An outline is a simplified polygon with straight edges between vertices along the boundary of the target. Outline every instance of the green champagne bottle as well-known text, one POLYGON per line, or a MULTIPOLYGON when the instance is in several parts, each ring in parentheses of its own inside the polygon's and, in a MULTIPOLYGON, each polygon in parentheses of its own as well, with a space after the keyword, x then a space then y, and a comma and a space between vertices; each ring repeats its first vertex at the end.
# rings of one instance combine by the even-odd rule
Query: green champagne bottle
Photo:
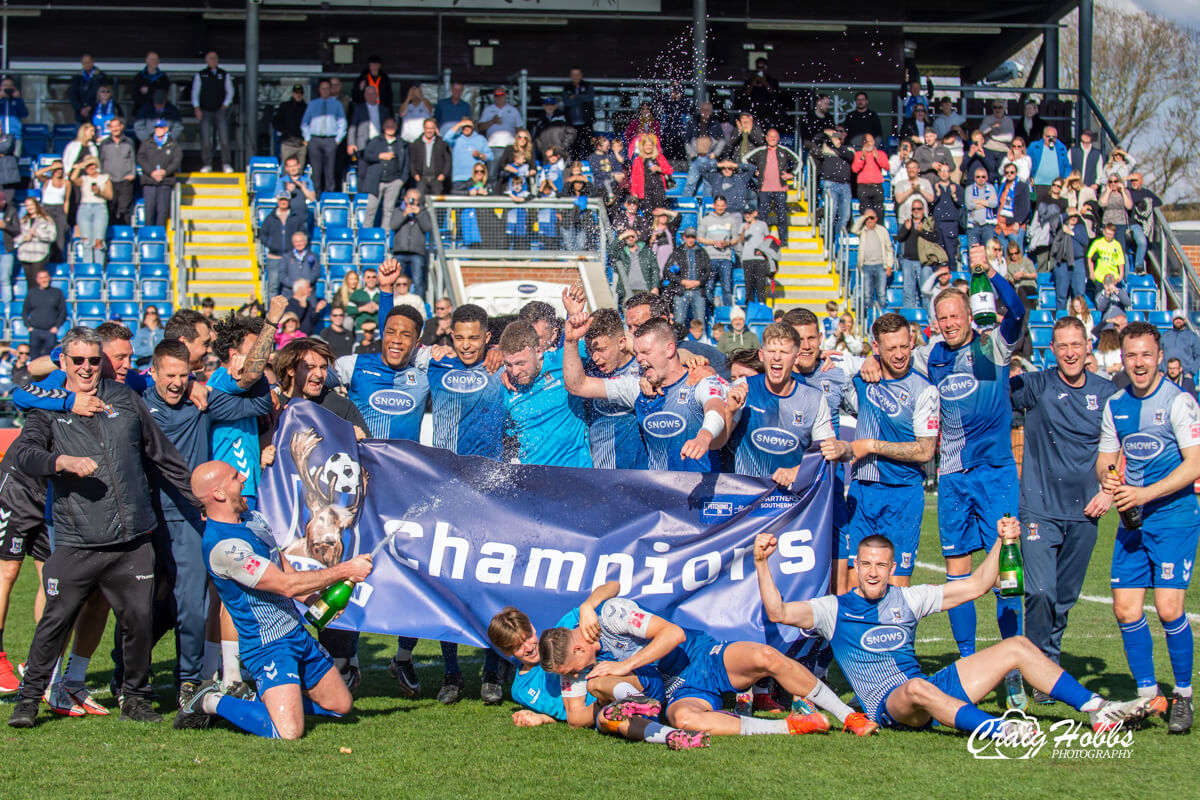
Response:
POLYGON ((973 267, 973 272, 969 286, 970 309, 975 323, 979 328, 986 328, 994 326, 997 320, 996 303, 992 285, 986 274, 987 266, 978 264, 973 267))
MULTIPOLYGON (((999 579, 1000 595, 1004 597, 1016 597, 1023 596, 1023 561, 1018 540, 1006 540, 1002 545, 1000 556, 999 573, 999 579)), ((1009 513, 1005 515, 1006 519, 1010 517, 1009 513)))
MULTIPOLYGON (((1128 531, 1132 531, 1140 529, 1142 525, 1142 506, 1134 506, 1123 511, 1119 511, 1121 522, 1124 528, 1128 531)), ((1108 470, 1110 474, 1119 477, 1117 470, 1115 465, 1110 464, 1108 470)))
POLYGON ((321 594, 319 598, 305 613, 305 618, 319 630, 323 630, 336 615, 346 608, 353 593, 354 583, 349 580, 343 580, 335 583, 326 588, 321 594))

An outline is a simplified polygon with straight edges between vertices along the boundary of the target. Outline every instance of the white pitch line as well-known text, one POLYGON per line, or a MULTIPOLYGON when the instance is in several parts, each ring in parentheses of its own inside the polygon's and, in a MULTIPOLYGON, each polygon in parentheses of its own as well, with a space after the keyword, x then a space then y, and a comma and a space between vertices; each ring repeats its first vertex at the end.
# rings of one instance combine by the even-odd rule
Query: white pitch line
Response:
MULTIPOLYGON (((1112 606, 1113 602, 1111 597, 1096 596, 1085 594, 1080 594, 1079 600, 1112 606)), ((945 567, 926 562, 918 561, 914 564, 921 568, 935 572, 944 574, 945 567)), ((1196 624, 1200 625, 1200 614, 1188 612, 1187 616, 1190 623, 1196 624)), ((1143 609, 1146 611, 1155 612, 1155 607, 1151 604, 1146 604, 1143 609)), ((1193 629, 1193 636, 1196 637, 1200 636, 1200 630, 1193 629)))

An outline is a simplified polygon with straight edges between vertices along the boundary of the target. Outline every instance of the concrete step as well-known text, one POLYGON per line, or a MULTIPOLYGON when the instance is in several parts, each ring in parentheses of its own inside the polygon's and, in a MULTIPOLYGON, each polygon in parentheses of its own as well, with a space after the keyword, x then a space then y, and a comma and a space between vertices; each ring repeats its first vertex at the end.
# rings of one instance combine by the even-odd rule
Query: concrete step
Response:
POLYGON ((208 247, 218 245, 226 245, 239 244, 245 247, 250 245, 252 238, 248 230, 209 231, 205 230, 196 230, 188 233, 185 239, 185 245, 201 247, 208 247))
POLYGON ((839 281, 826 278, 779 279, 777 276, 776 281, 777 285, 796 288, 797 289, 809 290, 834 291, 839 289, 839 281))
POLYGON ((237 195, 226 196, 202 195, 183 196, 180 208, 235 208, 242 212, 246 209, 245 199, 237 195))
POLYGON ((245 196, 239 184, 235 183, 223 184, 215 184, 193 183, 181 185, 181 193, 184 198, 197 197, 236 197, 245 200, 245 196))
POLYGON ((187 278, 189 284, 197 281, 219 283, 238 283, 247 282, 251 280, 245 268, 231 269, 224 269, 208 267, 201 268, 190 268, 186 270, 187 278))
POLYGON ((209 296, 213 297, 217 305, 222 306, 222 299, 227 307, 236 307, 246 302, 255 293, 255 285, 249 282, 240 284, 228 283, 197 282, 187 284, 187 295, 201 298, 209 296))
POLYGON ((195 256, 204 258, 222 256, 248 258, 250 251, 249 246, 244 242, 240 244, 234 243, 214 243, 208 244, 190 243, 184 245, 184 257, 195 256))
POLYGON ((212 233, 233 231, 250 233, 250 226, 243 216, 237 219, 202 219, 182 220, 181 227, 185 233, 200 232, 212 233))
POLYGON ((207 221, 238 222, 244 223, 245 213, 245 207, 182 206, 180 210, 181 219, 188 221, 195 221, 200 220, 207 221))
POLYGON ((204 269, 237 270, 246 275, 250 275, 254 268, 252 258, 247 255, 239 256, 200 256, 190 255, 183 258, 183 267, 189 269, 204 269))
POLYGON ((191 173, 184 173, 177 176, 180 181, 190 186, 236 186, 244 184, 244 174, 238 173, 206 173, 195 172, 191 173))

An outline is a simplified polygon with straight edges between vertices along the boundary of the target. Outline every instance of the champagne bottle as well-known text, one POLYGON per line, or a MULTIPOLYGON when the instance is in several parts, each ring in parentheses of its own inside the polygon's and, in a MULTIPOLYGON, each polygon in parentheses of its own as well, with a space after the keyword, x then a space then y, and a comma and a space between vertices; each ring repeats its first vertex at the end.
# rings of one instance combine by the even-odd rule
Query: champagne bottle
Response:
POLYGON ((305 613, 305 618, 319 630, 324 629, 340 612, 346 608, 353 593, 354 583, 349 580, 342 580, 331 585, 322 592, 319 598, 305 613))
MULTIPOLYGON (((1004 597, 1016 597, 1023 596, 1023 561, 1018 540, 1005 540, 1001 548, 999 570, 999 581, 1000 595, 1004 597)), ((1005 518, 1010 518, 1010 514, 1005 514, 1005 518)))
POLYGON ((971 313, 976 325, 981 328, 993 327, 996 323, 997 315, 995 297, 992 285, 986 274, 987 265, 977 264, 972 267, 973 272, 969 286, 969 293, 971 313))
MULTIPOLYGON (((1141 506, 1135 506, 1123 511, 1119 511, 1121 522, 1124 528, 1130 531, 1140 529, 1142 525, 1142 510, 1141 506)), ((1108 468, 1110 475, 1117 476, 1117 471, 1115 465, 1110 464, 1108 468)))

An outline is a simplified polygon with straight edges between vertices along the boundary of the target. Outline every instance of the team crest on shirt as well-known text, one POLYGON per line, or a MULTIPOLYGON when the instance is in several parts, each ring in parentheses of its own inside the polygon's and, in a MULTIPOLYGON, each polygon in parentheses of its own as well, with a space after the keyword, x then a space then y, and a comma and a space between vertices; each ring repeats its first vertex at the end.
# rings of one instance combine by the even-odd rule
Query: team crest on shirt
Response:
MULTIPOLYGON (((910 569, 913 565, 913 554, 906 552, 901 554, 901 566, 905 569, 910 569)), ((893 613, 897 615, 899 614, 899 609, 893 609, 893 613)))
POLYGON ((793 423, 796 426, 803 426, 805 421, 805 416, 802 412, 798 412, 794 414, 793 423))
POLYGON ((832 384, 828 381, 821 381, 821 387, 824 394, 830 394, 832 390, 832 384))
POLYGON ((1098 410, 1099 408, 1097 395, 1085 395, 1086 409, 1091 411, 1098 410))
POLYGON ((49 596, 59 596, 59 580, 56 578, 48 578, 46 584, 46 594, 49 596))
POLYGON ((909 402, 910 398, 910 394, 906 391, 900 390, 897 397, 898 401, 903 405, 905 405, 909 402))
POLYGON ((1038 529, 1038 523, 1028 523, 1026 541, 1037 541, 1041 539, 1038 529))
POLYGON ((17 555, 21 554, 24 541, 24 537, 12 537, 10 545, 10 554, 17 555))
MULTIPOLYGON (((896 607, 890 608, 893 621, 897 623, 903 622, 903 614, 900 608, 896 607)), ((903 555, 907 558, 910 555, 906 553, 903 555)))
POLYGON ((1174 562, 1163 562, 1161 566, 1161 576, 1163 580, 1174 580, 1174 562))
POLYGON ((405 376, 405 380, 408 385, 417 385, 417 377, 416 373, 412 372, 408 372, 405 376))
POLYGON ((1159 409, 1155 411, 1153 423, 1156 425, 1164 425, 1166 421, 1167 413, 1165 409, 1159 409))
POLYGON ((690 388, 686 386, 680 389, 678 397, 678 402, 682 404, 687 402, 689 390, 690 388))

